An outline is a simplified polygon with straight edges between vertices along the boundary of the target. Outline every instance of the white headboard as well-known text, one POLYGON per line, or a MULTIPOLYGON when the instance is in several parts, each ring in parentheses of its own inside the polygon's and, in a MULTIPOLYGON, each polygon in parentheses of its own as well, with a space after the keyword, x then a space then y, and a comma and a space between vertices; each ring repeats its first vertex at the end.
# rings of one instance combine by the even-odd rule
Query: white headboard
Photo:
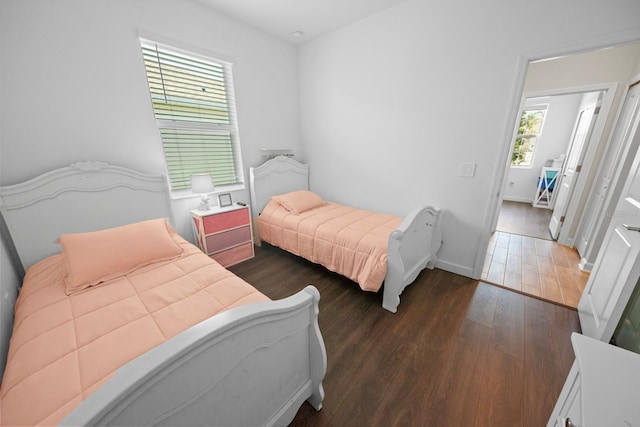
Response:
POLYGON ((267 161, 259 166, 250 168, 250 181, 251 201, 253 218, 256 219, 259 214, 273 195, 284 194, 292 191, 309 189, 309 166, 289 157, 279 156, 267 161))
POLYGON ((41 259, 61 251, 57 241, 61 234, 99 230, 144 220, 163 217, 173 221, 168 186, 163 175, 151 175, 125 168, 98 162, 80 162, 64 168, 54 170, 22 183, 0 187, 0 211, 5 219, 19 257, 25 269, 41 259))

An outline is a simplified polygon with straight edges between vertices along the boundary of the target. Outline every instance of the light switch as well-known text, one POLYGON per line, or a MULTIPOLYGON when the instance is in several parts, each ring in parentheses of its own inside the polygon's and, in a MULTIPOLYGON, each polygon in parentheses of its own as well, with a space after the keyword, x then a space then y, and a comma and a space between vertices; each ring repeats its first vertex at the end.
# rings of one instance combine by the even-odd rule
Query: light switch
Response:
POLYGON ((458 172, 458 176, 461 177, 469 177, 471 178, 475 176, 475 173, 477 164, 475 163, 462 163, 459 167, 458 172))

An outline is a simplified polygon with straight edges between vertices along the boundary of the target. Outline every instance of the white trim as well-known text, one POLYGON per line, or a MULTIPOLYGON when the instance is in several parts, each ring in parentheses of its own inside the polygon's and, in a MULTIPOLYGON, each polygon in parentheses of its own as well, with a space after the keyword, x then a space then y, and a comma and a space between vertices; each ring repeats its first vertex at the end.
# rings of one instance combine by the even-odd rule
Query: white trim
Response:
POLYGON ((228 54, 215 51, 199 46, 169 38, 143 29, 138 29, 138 33, 137 35, 139 42, 143 41, 154 44, 157 44, 170 49, 182 51, 187 55, 200 57, 209 61, 213 60, 218 62, 225 63, 230 65, 234 63, 235 59, 233 55, 228 54))
MULTIPOLYGON (((240 183, 221 186, 216 186, 214 191, 207 194, 213 195, 217 195, 223 193, 227 193, 236 191, 240 191, 246 189, 246 186, 244 182, 240 183)), ((177 190, 170 191, 170 199, 175 200, 196 198, 200 199, 202 195, 192 193, 190 189, 183 189, 177 190)))
POLYGON ((473 269, 466 266, 463 266, 458 264, 452 263, 438 259, 435 265, 436 268, 466 277, 469 277, 474 279, 479 280, 479 276, 475 277, 473 269))
POLYGON ((505 197, 501 200, 505 201, 518 202, 523 203, 527 203, 531 204, 533 203, 532 199, 528 198, 520 197, 505 197))
MULTIPOLYGON (((595 219, 594 226, 584 251, 582 262, 587 266, 592 266, 586 271, 591 271, 599 250, 604 239, 604 234, 601 230, 607 214, 608 208, 615 207, 618 201, 612 201, 613 195, 622 188, 626 180, 626 176, 622 177, 620 169, 623 165, 623 153, 627 152, 629 148, 629 144, 620 147, 618 155, 611 161, 616 164, 613 168, 616 172, 611 177, 603 202, 602 209, 595 219), (595 254, 592 253, 596 244, 598 249, 595 254), (600 238, 596 237, 600 234, 600 238), (593 262, 586 262, 589 260, 593 262)), ((634 75, 625 84, 609 134, 605 146, 610 147, 617 127, 622 115, 631 85, 640 81, 640 73, 634 75)), ((601 162, 594 176, 594 184, 599 183, 605 171, 603 169, 606 165, 601 162)), ((593 201, 593 199, 596 195, 597 189, 593 188, 585 204, 586 209, 593 201)), ((582 222, 576 231, 576 238, 579 237, 585 224, 582 222)), ((603 152, 602 159, 605 160, 607 154, 603 152)), ((607 221, 606 223, 607 227, 611 221, 607 221)))
POLYGON ((594 266, 594 263, 586 262, 588 261, 584 258, 581 258, 579 264, 579 268, 584 271, 591 272, 594 266))
MULTIPOLYGON (((575 239, 575 236, 581 227, 584 219, 583 214, 579 219, 575 217, 581 204, 581 197, 575 197, 575 195, 582 195, 586 190, 586 184, 595 167, 596 172, 600 169, 600 164, 594 165, 596 155, 600 148, 599 143, 602 139, 607 119, 611 110, 618 86, 618 82, 611 82, 611 83, 599 85, 601 87, 600 91, 604 91, 600 104, 600 111, 596 117, 591 136, 587 144, 582 162, 583 167, 574 185, 573 195, 569 202, 565 216, 579 222, 570 227, 565 223, 561 229, 557 241, 561 244, 573 247, 575 239), (574 228, 574 236, 569 236, 570 228, 574 228)), ((595 88, 594 92, 599 90, 595 88)))
POLYGON ((478 243, 479 245, 471 275, 469 277, 476 279, 480 279, 485 259, 488 245, 490 237, 496 226, 503 192, 504 192, 511 163, 511 156, 514 132, 517 132, 517 127, 514 127, 519 114, 524 104, 522 95, 528 69, 529 59, 522 54, 518 59, 518 63, 516 77, 511 90, 511 101, 506 118, 507 124, 503 132, 502 145, 498 158, 503 158, 503 168, 496 167, 494 171, 494 177, 492 181, 493 192, 490 194, 495 194, 495 199, 493 203, 489 203, 485 210, 481 224, 485 224, 481 231, 481 235, 478 243))

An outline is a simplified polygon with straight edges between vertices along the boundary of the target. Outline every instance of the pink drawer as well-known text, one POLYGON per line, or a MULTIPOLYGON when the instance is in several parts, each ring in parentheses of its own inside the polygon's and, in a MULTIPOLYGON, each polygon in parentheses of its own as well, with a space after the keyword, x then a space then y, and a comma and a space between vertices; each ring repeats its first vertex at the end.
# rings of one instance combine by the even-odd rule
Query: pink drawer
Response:
POLYGON ((207 253, 210 254, 251 241, 251 230, 249 226, 246 226, 219 233, 212 235, 205 236, 206 241, 207 253))
POLYGON ((248 259, 253 258, 254 254, 253 249, 253 244, 251 242, 211 255, 209 256, 216 261, 224 267, 227 267, 248 259))
POLYGON ((203 218, 204 228, 205 234, 214 233, 220 231, 238 227, 249 224, 249 215, 248 208, 241 209, 214 215, 210 215, 203 218))

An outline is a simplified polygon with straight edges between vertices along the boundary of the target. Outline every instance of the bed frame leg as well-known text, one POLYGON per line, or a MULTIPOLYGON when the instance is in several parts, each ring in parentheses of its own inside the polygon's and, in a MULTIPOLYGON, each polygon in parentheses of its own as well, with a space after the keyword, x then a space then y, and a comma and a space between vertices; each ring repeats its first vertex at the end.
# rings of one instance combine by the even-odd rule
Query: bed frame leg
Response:
POLYGON ((310 326, 310 364, 311 370, 310 374, 312 383, 312 394, 307 400, 317 411, 321 410, 325 394, 322 383, 324 377, 326 372, 327 366, 326 350, 319 326, 318 321, 320 293, 314 286, 307 286, 304 290, 312 295, 314 301, 311 309, 313 310, 312 317, 314 319, 310 326))
POLYGON ((392 287, 389 283, 385 282, 383 290, 383 305, 382 303, 383 308, 391 312, 392 313, 396 313, 399 305, 400 301, 399 293, 395 289, 393 285, 392 287))

